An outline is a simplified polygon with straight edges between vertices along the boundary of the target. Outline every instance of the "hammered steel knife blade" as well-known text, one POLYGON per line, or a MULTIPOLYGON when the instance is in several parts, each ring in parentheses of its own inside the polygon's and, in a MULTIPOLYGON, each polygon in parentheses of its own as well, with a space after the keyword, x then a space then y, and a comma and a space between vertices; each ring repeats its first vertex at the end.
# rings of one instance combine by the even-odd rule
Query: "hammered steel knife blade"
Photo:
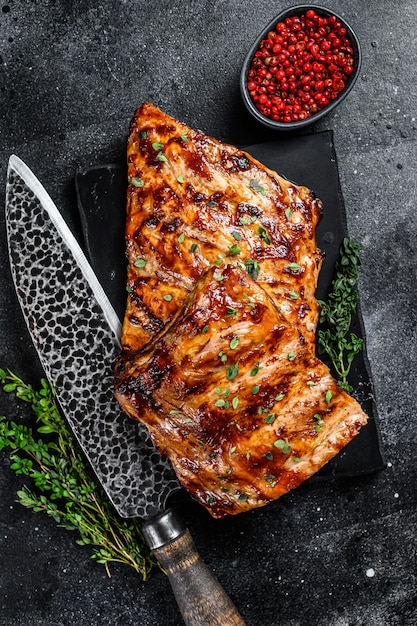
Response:
POLYGON ((120 352, 120 321, 80 247, 51 198, 31 170, 17 156, 11 155, 9 162, 6 190, 6 223, 11 269, 17 295, 30 334, 48 379, 53 385, 60 407, 103 488, 121 517, 139 517, 145 520, 142 529, 148 544, 167 572, 185 622, 189 626, 205 625, 224 626, 244 624, 234 605, 199 557, 189 532, 171 509, 165 509, 166 500, 180 485, 170 462, 157 452, 144 425, 134 422, 122 411, 113 393, 113 366, 120 352))

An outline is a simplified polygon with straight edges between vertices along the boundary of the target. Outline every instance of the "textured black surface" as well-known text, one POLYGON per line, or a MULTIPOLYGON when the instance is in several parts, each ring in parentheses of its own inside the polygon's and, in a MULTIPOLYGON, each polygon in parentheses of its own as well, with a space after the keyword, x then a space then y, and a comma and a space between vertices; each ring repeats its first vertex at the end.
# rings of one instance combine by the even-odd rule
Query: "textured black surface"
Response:
MULTIPOLYGON (((185 496, 178 504, 205 562, 214 570, 250 626, 414 626, 417 622, 416 559, 417 512, 415 419, 417 378, 416 240, 417 224, 416 199, 416 75, 415 0, 326 0, 324 4, 344 16, 356 31, 362 46, 363 64, 358 83, 340 107, 311 130, 333 130, 350 237, 364 244, 359 289, 387 469, 367 476, 307 483, 271 506, 217 523, 185 496)), ((54 1, 4 0, 0 7, 0 175, 5 182, 8 156, 14 151, 34 170, 76 233, 81 234, 74 180, 74 172, 105 163, 123 163, 129 122, 136 107, 149 99, 172 115, 220 139, 242 146, 282 140, 250 120, 239 96, 239 73, 246 51, 259 32, 286 5, 265 0, 151 0, 54 1)), ((102 567, 89 560, 90 549, 75 545, 75 535, 57 527, 51 518, 29 512, 15 502, 15 492, 22 482, 10 471, 7 454, 0 452, 0 626, 180 626, 181 619, 165 576, 157 571, 144 583, 128 567, 114 566, 110 580, 102 567)), ((24 325, 11 282, 5 243, 4 218, 0 215, 0 366, 12 369, 34 384, 43 374, 24 325)), ((31 420, 30 411, 11 397, 0 393, 0 413, 17 420, 31 420)))

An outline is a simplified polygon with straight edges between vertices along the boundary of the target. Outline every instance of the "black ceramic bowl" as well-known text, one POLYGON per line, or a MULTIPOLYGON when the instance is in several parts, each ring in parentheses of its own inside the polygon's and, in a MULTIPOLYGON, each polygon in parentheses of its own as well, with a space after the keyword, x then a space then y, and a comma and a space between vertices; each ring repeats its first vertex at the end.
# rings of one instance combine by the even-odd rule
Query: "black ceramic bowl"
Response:
POLYGON ((361 53, 359 41, 353 30, 346 21, 333 11, 317 5, 296 5, 281 12, 265 27, 250 49, 245 59, 240 78, 240 89, 244 103, 248 111, 258 122, 271 129, 281 131, 295 131, 312 124, 334 110, 353 88, 359 74, 361 63, 361 53), (353 52, 353 63, 354 71, 345 79, 345 87, 338 95, 336 99, 330 101, 328 105, 305 119, 291 122, 275 121, 260 112, 251 98, 247 85, 248 81, 248 72, 255 54, 262 40, 266 39, 269 32, 274 31, 277 24, 289 17, 300 16, 306 13, 309 9, 313 9, 317 15, 325 17, 334 16, 342 23, 346 30, 346 35, 350 41, 353 52))

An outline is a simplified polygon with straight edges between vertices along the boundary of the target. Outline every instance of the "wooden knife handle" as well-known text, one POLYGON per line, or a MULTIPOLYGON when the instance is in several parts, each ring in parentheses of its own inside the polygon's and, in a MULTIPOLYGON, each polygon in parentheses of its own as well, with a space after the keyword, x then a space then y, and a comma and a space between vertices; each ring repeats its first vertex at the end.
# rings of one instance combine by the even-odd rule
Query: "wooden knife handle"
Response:
POLYGON ((201 559, 196 549, 192 538, 189 532, 176 517, 170 509, 146 522, 143 528, 144 535, 148 542, 153 552, 167 573, 169 579, 186 626, 246 626, 236 608, 219 583, 201 559))

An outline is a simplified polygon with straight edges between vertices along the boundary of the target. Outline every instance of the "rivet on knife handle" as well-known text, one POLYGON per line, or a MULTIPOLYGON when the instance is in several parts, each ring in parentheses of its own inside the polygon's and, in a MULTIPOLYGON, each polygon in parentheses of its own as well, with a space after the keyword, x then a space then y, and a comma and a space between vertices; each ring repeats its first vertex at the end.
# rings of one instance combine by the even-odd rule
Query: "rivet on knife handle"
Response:
POLYGON ((217 580, 205 565, 197 551, 190 533, 174 514, 172 510, 168 510, 149 520, 143 525, 142 530, 145 537, 154 554, 166 571, 186 626, 246 626, 238 611, 217 580))

